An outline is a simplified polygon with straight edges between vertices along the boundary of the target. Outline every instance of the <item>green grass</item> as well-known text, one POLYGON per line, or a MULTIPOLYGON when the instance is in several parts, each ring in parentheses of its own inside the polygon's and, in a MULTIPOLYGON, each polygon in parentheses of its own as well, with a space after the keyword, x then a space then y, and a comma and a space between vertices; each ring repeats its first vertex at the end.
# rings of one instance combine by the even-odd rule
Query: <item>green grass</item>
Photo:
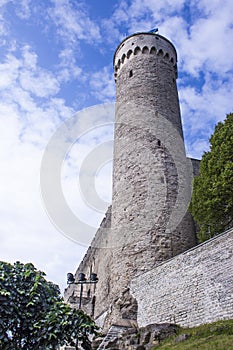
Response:
POLYGON ((233 320, 226 321, 220 321, 210 324, 206 324, 198 327, 192 328, 180 328, 176 336, 169 338, 165 340, 158 346, 153 348, 155 350, 218 350, 233 350, 233 320), (175 340, 179 334, 184 334, 188 335, 188 339, 182 341, 178 343, 175 340))

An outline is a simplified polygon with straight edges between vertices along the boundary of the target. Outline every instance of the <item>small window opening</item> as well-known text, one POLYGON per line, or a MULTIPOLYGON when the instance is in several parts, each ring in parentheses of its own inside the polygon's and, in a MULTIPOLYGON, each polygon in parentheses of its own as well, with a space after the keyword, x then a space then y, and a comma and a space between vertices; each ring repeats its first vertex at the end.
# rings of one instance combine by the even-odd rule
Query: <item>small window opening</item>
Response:
POLYGON ((127 58, 129 59, 132 53, 132 50, 129 50, 127 53, 127 58))
POLYGON ((161 146, 161 142, 162 141, 158 140, 158 146, 161 146))
POLYGON ((163 56, 163 50, 161 48, 158 53, 158 56, 163 56))
POLYGON ((129 72, 129 77, 132 77, 133 75, 133 71, 131 69, 129 72))

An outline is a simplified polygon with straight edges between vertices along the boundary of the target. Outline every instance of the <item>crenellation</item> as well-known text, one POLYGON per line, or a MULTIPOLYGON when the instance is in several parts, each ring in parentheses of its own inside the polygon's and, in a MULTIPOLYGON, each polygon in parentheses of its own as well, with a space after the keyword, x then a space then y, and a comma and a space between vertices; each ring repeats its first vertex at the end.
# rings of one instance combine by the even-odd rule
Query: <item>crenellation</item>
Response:
MULTIPOLYGON (((165 38, 157 34, 143 33, 142 35, 136 34, 132 36, 125 39, 124 45, 120 45, 117 49, 114 57, 114 61, 118 64, 114 64, 115 76, 116 77, 118 72, 125 63, 125 59, 121 58, 125 57, 128 59, 132 58, 134 54, 134 56, 141 54, 147 54, 156 55, 167 60, 172 64, 177 72, 177 65, 176 67, 177 57, 176 52, 174 46, 171 47, 172 44, 165 38), (145 45, 145 41, 147 41, 148 45, 145 45)), ((177 73, 176 76, 177 79, 177 73)))

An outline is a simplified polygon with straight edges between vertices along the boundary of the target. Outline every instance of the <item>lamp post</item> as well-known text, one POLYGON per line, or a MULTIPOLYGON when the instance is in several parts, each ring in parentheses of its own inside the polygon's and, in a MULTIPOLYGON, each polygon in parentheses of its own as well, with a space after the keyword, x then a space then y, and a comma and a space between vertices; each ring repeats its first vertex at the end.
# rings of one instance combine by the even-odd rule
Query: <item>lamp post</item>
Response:
POLYGON ((83 292, 83 285, 86 284, 95 284, 99 281, 98 280, 97 274, 93 273, 90 274, 90 277, 88 281, 84 273, 79 273, 78 276, 78 280, 76 281, 74 276, 72 273, 68 273, 67 276, 67 285, 76 284, 80 285, 80 292, 79 305, 79 309, 81 309, 83 292))

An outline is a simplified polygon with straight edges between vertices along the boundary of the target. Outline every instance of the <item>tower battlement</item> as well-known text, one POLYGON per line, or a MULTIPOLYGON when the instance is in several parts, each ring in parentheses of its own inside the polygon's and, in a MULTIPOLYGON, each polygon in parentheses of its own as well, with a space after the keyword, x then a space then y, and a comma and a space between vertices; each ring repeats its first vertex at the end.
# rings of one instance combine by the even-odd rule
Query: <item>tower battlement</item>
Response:
POLYGON ((121 69, 125 64, 129 60, 140 54, 152 55, 156 56, 160 59, 163 59, 168 62, 173 66, 177 77, 177 54, 175 48, 171 42, 164 37, 160 35, 152 33, 138 33, 128 37, 124 40, 121 43, 117 48, 115 53, 113 62, 114 68, 114 76, 116 80, 121 69))

